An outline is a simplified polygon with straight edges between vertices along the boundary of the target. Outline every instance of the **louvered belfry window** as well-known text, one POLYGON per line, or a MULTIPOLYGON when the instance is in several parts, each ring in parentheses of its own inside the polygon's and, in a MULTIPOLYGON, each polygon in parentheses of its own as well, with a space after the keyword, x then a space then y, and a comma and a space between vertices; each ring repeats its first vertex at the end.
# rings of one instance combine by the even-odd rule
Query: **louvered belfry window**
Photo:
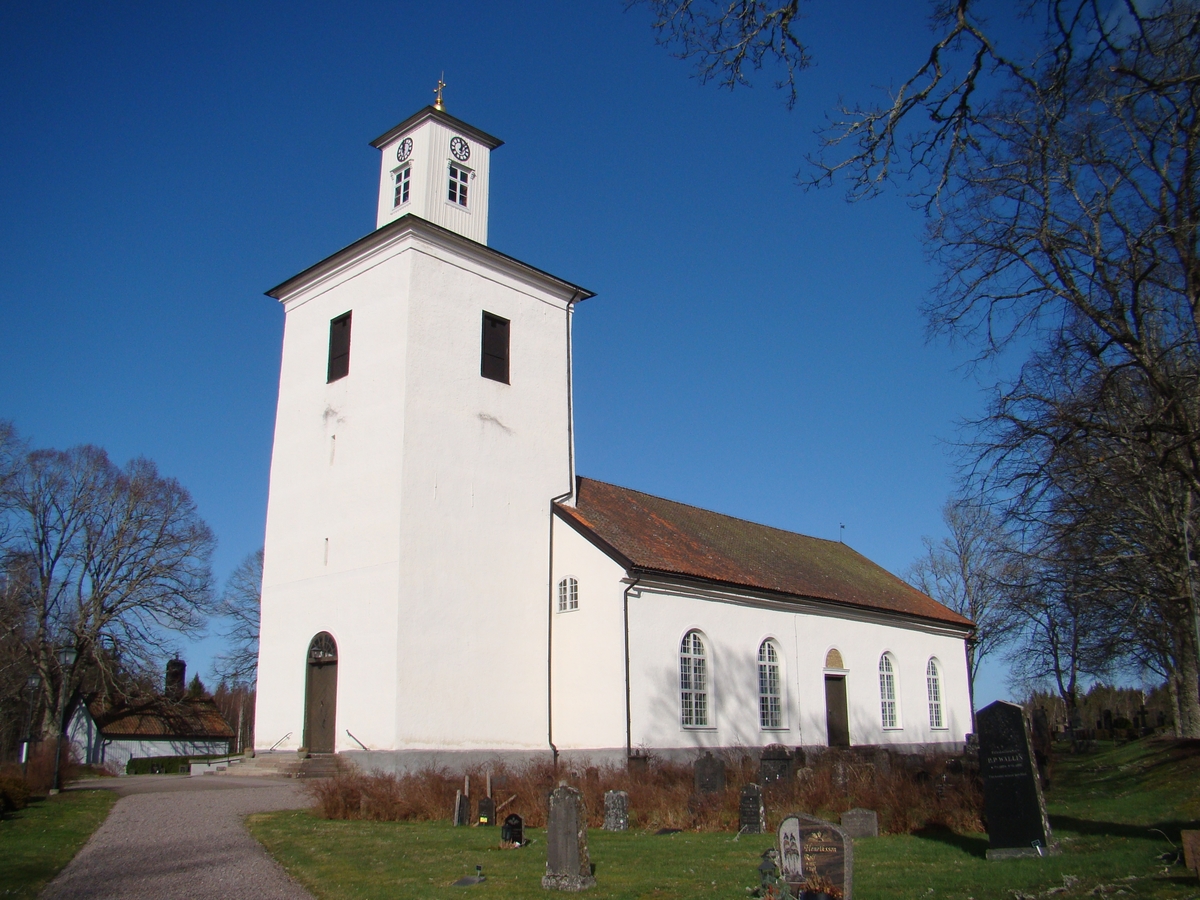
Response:
POLYGON ((329 351, 327 373, 327 382, 333 382, 348 375, 349 369, 351 329, 351 312, 347 312, 331 320, 330 325, 329 351))
POLYGON ((484 311, 482 322, 481 376, 486 378, 508 384, 509 380, 509 320, 484 311))

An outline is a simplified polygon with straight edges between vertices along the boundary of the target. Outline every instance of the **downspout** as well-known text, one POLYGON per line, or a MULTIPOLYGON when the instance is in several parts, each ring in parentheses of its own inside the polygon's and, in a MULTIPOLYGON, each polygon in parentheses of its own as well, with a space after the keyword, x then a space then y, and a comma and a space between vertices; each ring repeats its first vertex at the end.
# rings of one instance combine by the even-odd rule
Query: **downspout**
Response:
POLYGON ((637 576, 630 579, 623 579, 628 583, 623 592, 624 643, 625 704, 626 744, 626 760, 630 758, 632 754, 631 717, 631 696, 629 626, 629 594, 637 587, 639 580, 637 576))
POLYGON ((974 673, 972 669, 972 647, 976 642, 975 633, 973 630, 964 641, 964 649, 967 667, 968 681, 969 702, 971 721, 971 730, 973 734, 976 730, 975 719, 974 694, 974 673))
POLYGON ((575 492, 575 478, 573 432, 573 399, 571 321, 574 305, 579 299, 581 292, 577 290, 566 306, 566 375, 569 490, 565 493, 551 498, 549 506, 548 555, 548 576, 547 581, 548 603, 547 654, 547 740, 552 753, 553 765, 557 771, 559 753, 553 738, 553 677, 552 662, 554 607, 554 510, 556 504, 573 497, 575 492))

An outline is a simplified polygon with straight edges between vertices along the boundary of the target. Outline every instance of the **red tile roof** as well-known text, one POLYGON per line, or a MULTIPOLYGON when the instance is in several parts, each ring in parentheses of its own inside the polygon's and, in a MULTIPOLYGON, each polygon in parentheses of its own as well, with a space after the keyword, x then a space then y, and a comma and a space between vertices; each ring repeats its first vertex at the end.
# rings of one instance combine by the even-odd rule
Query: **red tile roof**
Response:
POLYGON ((629 569, 697 579, 802 598, 810 598, 923 618, 969 628, 973 623, 909 585, 844 544, 785 531, 594 480, 579 477, 575 506, 557 505, 559 515, 601 545, 629 569))
POLYGON ((88 702, 88 710, 104 737, 176 738, 223 740, 233 738, 235 733, 224 719, 211 699, 183 699, 175 702, 159 698, 129 707, 104 708, 95 702, 88 702))

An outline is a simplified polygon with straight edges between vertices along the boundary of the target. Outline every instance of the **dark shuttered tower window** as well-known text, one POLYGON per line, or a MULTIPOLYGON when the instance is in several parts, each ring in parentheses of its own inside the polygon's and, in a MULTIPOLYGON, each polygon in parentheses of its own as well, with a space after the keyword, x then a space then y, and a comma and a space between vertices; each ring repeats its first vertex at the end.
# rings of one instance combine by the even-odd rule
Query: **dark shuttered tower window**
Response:
POLYGON ((484 312, 482 322, 481 375, 486 378, 509 384, 509 320, 484 312))
POLYGON ((330 329, 327 382, 332 382, 347 376, 349 372, 351 329, 351 311, 330 320, 330 329))

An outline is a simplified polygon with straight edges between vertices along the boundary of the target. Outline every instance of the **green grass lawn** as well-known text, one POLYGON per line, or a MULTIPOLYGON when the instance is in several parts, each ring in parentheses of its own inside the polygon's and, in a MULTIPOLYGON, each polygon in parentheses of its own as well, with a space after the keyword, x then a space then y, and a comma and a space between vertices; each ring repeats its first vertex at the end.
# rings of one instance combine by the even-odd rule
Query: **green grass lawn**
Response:
MULTIPOLYGON (((1060 756, 1048 800, 1055 837, 1062 842, 1063 855, 1037 860, 986 861, 987 835, 933 830, 921 834, 861 840, 855 846, 855 897, 861 900, 879 898, 1019 900, 1023 897, 1066 898, 1105 896, 1140 898, 1200 898, 1200 883, 1180 866, 1159 859, 1176 844, 1180 827, 1200 827, 1200 748, 1187 753, 1167 743, 1140 742, 1083 756, 1060 756)), ((465 891, 476 897, 545 898, 540 882, 545 866, 545 831, 527 830, 536 843, 518 850, 500 850, 497 828, 452 828, 446 823, 385 823, 321 820, 304 810, 251 816, 250 830, 293 875, 321 898, 458 897, 465 891), (467 889, 450 886, 459 877, 472 874, 482 864, 487 882, 467 889)), ((587 896, 595 898, 641 898, 744 897, 757 882, 756 865, 772 837, 689 833, 659 836, 642 832, 608 833, 592 829, 588 836, 598 884, 587 896)))
POLYGON ((118 795, 111 791, 98 790, 94 791, 70 791, 51 797, 32 801, 27 808, 10 814, 0 821, 0 897, 33 898, 70 861, 108 814, 118 795))

